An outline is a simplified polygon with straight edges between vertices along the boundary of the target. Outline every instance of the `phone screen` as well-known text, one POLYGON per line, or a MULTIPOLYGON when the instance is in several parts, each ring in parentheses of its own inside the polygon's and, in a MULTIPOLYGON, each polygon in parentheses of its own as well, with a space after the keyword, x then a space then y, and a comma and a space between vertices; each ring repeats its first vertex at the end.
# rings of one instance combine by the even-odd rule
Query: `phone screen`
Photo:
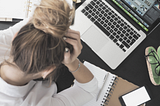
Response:
POLYGON ((149 96, 147 91, 145 87, 144 86, 135 90, 120 97, 119 99, 122 105, 123 106, 137 106, 142 104, 150 100, 150 96, 149 96))

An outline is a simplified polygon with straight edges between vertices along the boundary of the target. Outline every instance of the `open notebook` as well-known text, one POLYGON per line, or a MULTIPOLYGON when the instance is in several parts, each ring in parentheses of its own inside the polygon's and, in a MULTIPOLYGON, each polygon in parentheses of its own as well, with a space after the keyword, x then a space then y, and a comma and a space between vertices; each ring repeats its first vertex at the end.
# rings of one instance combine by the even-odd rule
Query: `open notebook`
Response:
POLYGON ((121 104, 119 100, 119 97, 122 96, 122 95, 127 93, 140 87, 137 87, 139 86, 132 84, 134 83, 128 82, 128 81, 121 78, 115 75, 100 68, 85 61, 84 64, 93 74, 97 79, 99 84, 98 83, 99 91, 102 86, 104 78, 107 73, 109 73, 109 74, 105 83, 105 85, 100 94, 98 101, 96 101, 96 98, 94 98, 86 104, 82 106, 121 106, 121 104))
POLYGON ((5 18, 10 19, 10 18, 14 18, 23 19, 31 16, 32 15, 34 10, 35 10, 36 6, 35 4, 41 3, 38 1, 40 0, 0 0, 0 18, 1 20, 5 18))

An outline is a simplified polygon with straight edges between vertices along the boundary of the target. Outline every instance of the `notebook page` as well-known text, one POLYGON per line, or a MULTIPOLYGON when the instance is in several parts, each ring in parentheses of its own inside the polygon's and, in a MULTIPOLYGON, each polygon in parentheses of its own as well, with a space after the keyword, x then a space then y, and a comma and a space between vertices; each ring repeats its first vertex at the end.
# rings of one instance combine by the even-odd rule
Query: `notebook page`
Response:
POLYGON ((25 9, 26 7, 25 2, 28 3, 26 1, 28 0, 0 0, 0 17, 3 18, 21 18, 21 19, 25 17, 25 9))
POLYGON ((109 73, 108 77, 107 78, 107 82, 106 80, 105 85, 100 94, 98 101, 96 101, 96 97, 94 98, 90 101, 84 105, 82 106, 100 106, 100 105, 102 102, 105 92, 106 94, 106 90, 107 90, 111 80, 113 76, 116 76, 112 74, 96 66, 91 64, 91 63, 85 61, 84 64, 92 73, 97 79, 98 81, 98 85, 99 91, 102 86, 104 78, 107 73, 109 73))

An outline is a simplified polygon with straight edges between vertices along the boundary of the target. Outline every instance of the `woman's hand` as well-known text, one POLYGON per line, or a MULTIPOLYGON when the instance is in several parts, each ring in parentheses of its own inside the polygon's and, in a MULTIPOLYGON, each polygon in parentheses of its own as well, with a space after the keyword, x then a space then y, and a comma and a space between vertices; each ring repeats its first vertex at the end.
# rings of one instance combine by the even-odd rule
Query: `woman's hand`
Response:
MULTIPOLYGON (((71 68, 75 63, 77 59, 77 58, 81 52, 82 46, 80 38, 80 32, 69 29, 64 38, 65 41, 73 46, 73 50, 72 54, 68 48, 66 48, 66 52, 64 54, 64 59, 63 63, 69 68, 70 67, 71 68)), ((74 66, 77 68, 78 65, 74 66)))

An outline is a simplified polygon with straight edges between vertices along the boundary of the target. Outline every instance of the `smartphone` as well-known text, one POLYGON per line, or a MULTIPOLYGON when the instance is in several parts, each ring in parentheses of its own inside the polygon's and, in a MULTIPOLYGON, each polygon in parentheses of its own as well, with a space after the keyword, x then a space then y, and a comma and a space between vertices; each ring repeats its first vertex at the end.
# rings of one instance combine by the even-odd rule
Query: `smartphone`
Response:
POLYGON ((140 106, 151 99, 145 87, 144 86, 142 87, 130 92, 119 97, 119 100, 122 106, 140 106))

